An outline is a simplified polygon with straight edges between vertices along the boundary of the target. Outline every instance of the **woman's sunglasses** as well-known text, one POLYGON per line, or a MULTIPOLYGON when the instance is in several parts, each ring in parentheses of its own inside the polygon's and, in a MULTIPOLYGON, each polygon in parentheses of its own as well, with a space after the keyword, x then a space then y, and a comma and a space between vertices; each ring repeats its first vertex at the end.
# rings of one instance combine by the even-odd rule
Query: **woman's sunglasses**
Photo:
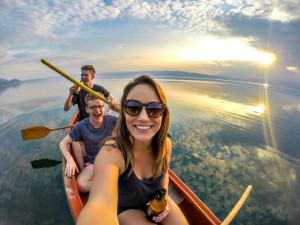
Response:
POLYGON ((144 106, 149 117, 156 118, 160 117, 163 113, 166 108, 165 104, 164 104, 160 102, 150 102, 146 104, 142 104, 142 103, 136 100, 128 99, 130 100, 124 100, 123 103, 123 108, 124 108, 126 113, 132 116, 136 116, 140 114, 144 106))

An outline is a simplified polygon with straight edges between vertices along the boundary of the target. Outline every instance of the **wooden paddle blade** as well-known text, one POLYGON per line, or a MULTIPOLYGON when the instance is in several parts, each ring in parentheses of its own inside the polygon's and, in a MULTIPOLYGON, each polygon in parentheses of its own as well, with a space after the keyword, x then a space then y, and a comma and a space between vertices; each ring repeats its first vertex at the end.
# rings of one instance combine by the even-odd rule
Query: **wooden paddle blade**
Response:
POLYGON ((49 134, 52 130, 46 127, 42 126, 33 126, 35 127, 30 127, 22 129, 21 131, 22 139, 26 141, 27 140, 33 140, 42 138, 49 134))
POLYGON ((51 129, 43 126, 36 126, 25 128, 21 130, 22 139, 26 141, 27 140, 33 140, 45 137, 47 135, 52 131, 69 128, 74 127, 74 125, 69 125, 67 126, 59 127, 51 129))

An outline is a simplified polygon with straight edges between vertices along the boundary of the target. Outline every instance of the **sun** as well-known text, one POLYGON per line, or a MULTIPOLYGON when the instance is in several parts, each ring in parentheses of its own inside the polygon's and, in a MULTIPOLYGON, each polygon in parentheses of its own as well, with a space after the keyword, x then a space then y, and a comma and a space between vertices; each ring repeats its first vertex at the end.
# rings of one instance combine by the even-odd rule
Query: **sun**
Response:
POLYGON ((257 60, 259 62, 265 65, 269 65, 275 62, 276 58, 276 56, 272 53, 261 53, 257 60))
POLYGON ((265 51, 260 50, 250 45, 247 41, 240 39, 223 39, 225 40, 210 37, 202 40, 195 46, 186 49, 181 52, 179 56, 180 59, 186 61, 249 61, 256 62, 260 63, 264 65, 269 65, 275 62, 276 58, 275 54, 265 51))

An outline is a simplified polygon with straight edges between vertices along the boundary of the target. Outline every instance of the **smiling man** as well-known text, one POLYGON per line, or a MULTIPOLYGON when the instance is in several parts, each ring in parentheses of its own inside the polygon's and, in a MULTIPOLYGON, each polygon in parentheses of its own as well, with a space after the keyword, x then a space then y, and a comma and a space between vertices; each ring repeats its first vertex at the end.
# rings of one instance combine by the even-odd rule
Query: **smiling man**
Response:
POLYGON ((86 105, 85 109, 89 116, 81 121, 79 121, 66 137, 60 142, 59 146, 61 151, 67 162, 66 165, 65 175, 71 177, 77 172, 81 171, 77 178, 77 182, 78 188, 80 192, 89 192, 93 177, 93 167, 94 161, 99 151, 99 145, 102 140, 107 137, 111 135, 115 126, 117 122, 117 117, 112 115, 104 114, 104 102, 94 96, 88 93, 85 97, 85 103, 86 105), (88 161, 84 166, 84 162, 82 152, 85 152, 88 160, 88 161), (72 148, 74 155, 74 159, 70 152, 69 144, 70 145, 72 144, 72 148), (73 145, 74 141, 76 144, 78 141, 82 141, 84 145, 73 145), (78 163, 79 168, 77 167, 76 162, 78 163))
MULTIPOLYGON (((81 67, 81 80, 85 86, 89 87, 90 88, 94 91, 102 93, 104 97, 109 99, 112 104, 113 109, 116 103, 117 103, 114 97, 103 87, 99 85, 95 84, 93 84, 93 80, 95 77, 95 70, 93 66, 91 65, 85 65, 81 67)), ((70 92, 66 101, 64 105, 64 110, 67 111, 74 105, 77 103, 80 114, 80 118, 78 119, 81 120, 87 117, 88 117, 88 115, 85 109, 85 104, 84 99, 88 92, 82 89, 81 88, 78 92, 78 87, 77 85, 73 85, 69 90, 70 92)), ((107 111, 110 112, 110 109, 107 111)))

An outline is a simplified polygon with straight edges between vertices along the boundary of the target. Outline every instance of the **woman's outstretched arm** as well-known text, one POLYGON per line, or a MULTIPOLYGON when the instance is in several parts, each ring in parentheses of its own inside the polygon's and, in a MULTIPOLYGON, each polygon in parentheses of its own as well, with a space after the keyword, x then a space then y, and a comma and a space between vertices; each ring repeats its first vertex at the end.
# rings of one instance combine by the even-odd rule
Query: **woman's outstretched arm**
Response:
POLYGON ((98 224, 117 225, 119 224, 117 214, 118 188, 118 179, 120 172, 124 166, 124 159, 122 153, 116 148, 108 146, 103 146, 95 160, 94 168, 94 172, 92 185, 88 201, 83 209, 80 214, 76 224, 79 225, 94 225, 98 224))

